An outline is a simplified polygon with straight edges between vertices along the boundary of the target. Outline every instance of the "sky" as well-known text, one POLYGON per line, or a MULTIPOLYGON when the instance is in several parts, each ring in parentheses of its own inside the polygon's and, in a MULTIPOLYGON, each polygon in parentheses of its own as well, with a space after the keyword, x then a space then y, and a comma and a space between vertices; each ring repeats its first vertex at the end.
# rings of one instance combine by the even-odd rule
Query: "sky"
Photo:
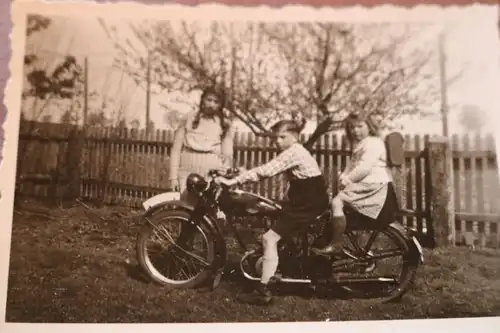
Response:
MULTIPOLYGON (((497 93, 500 86, 500 48, 497 28, 498 8, 484 6, 471 12, 466 20, 446 24, 445 50, 447 57, 447 70, 450 77, 464 69, 463 75, 447 90, 450 108, 450 133, 463 133, 464 129, 459 125, 458 114, 463 105, 474 105, 483 110, 488 118, 486 132, 494 132, 494 115, 499 111, 497 93)), ((96 18, 60 17, 53 17, 53 23, 48 29, 40 33, 27 47, 35 47, 39 56, 45 57, 49 62, 60 54, 68 52, 80 59, 87 56, 89 60, 89 76, 90 88, 113 96, 126 106, 127 120, 138 119, 144 124, 145 91, 137 86, 132 80, 116 70, 112 70, 111 66, 116 56, 116 51, 96 18)), ((156 128, 166 128, 165 111, 161 103, 167 104, 172 108, 185 112, 191 110, 186 104, 196 105, 199 97, 199 91, 188 94, 177 92, 153 96, 151 102, 151 118, 155 123, 156 128)), ((442 125, 439 118, 428 119, 411 118, 399 120, 404 132, 411 133, 440 134, 442 125)), ((421 39, 415 42, 429 45, 433 43, 437 46, 437 34, 444 26, 439 25, 425 33, 421 39)), ((126 24, 123 20, 115 18, 105 18, 109 24, 116 25, 121 33, 126 24)), ((53 119, 59 119, 61 111, 52 108, 53 119)), ((304 131, 309 132, 314 128, 314 123, 310 122, 304 131)), ((29 103, 24 106, 29 110, 29 103)), ((438 103, 435 107, 440 108, 438 103)))

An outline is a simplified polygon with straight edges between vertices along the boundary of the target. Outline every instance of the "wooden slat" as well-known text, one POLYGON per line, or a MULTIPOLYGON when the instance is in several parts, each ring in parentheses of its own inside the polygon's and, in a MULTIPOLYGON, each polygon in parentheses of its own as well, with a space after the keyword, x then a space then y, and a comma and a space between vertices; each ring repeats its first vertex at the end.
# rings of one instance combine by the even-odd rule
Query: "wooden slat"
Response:
MULTIPOLYGON (((464 160, 464 177, 465 189, 463 194, 464 200, 464 205, 465 211, 471 211, 473 208, 473 203, 472 188, 473 182, 472 182, 474 170, 471 161, 472 160, 470 156, 467 156, 463 158, 464 160)), ((468 135, 464 135, 463 142, 463 147, 464 151, 469 151, 471 147, 470 146, 470 139, 468 135)))
MULTIPOLYGON (((411 210, 414 206, 413 197, 414 199, 413 191, 414 187, 413 182, 413 176, 412 172, 414 169, 414 159, 408 156, 405 156, 405 169, 404 171, 406 179, 406 191, 405 202, 403 206, 411 210)), ((404 141, 404 145, 405 151, 412 149, 412 141, 410 135, 405 135, 404 141)), ((405 224, 411 227, 415 227, 414 223, 414 219, 408 216, 405 220, 405 224)))
MULTIPOLYGON (((265 196, 272 198, 275 196, 275 183, 274 178, 271 178, 266 180, 266 185, 267 189, 264 189, 263 194, 265 196)), ((272 153, 269 151, 265 152, 265 157, 266 163, 273 159, 272 153)), ((270 147, 272 143, 270 138, 266 137, 264 141, 264 143, 266 147, 270 147)))
POLYGON ((414 211, 412 210, 406 209, 402 209, 396 213, 398 214, 396 215, 404 217, 420 218, 424 218, 428 216, 429 215, 425 212, 414 211))
MULTIPOLYGON (((455 197, 458 198, 459 204, 455 206, 455 209, 459 211, 463 211, 465 205, 463 201, 463 197, 462 194, 466 188, 464 185, 464 174, 466 170, 465 167, 465 162, 463 158, 458 158, 458 167, 455 171, 457 174, 457 181, 458 179, 457 185, 458 185, 455 189, 455 197)), ((460 220, 460 234, 462 238, 466 230, 466 223, 464 220, 460 220)), ((463 140, 461 140, 460 147, 461 149, 463 146, 463 140)))
MULTIPOLYGON (((484 174, 486 170, 484 167, 484 162, 483 157, 475 157, 472 164, 475 171, 475 182, 474 187, 476 196, 475 197, 475 208, 477 213, 486 213, 485 209, 484 198, 484 174)), ((486 243, 488 237, 489 239, 489 231, 490 227, 488 221, 477 221, 477 232, 480 239, 480 243, 483 247, 486 243)), ((480 134, 477 134, 474 139, 474 151, 482 150, 482 139, 480 134)))
MULTIPOLYGON (((343 167, 341 164, 341 160, 340 156, 335 154, 331 154, 333 158, 332 169, 332 184, 331 182, 332 190, 332 194, 335 196, 338 192, 338 174, 343 171, 343 167)), ((331 136, 332 144, 332 150, 337 150, 340 146, 340 138, 338 135, 334 134, 331 136)))
POLYGON ((472 213, 460 212, 456 212, 455 214, 456 218, 462 221, 467 221, 471 222, 476 221, 488 221, 494 223, 500 223, 500 215, 498 214, 488 214, 472 213))
POLYGON ((424 223, 424 227, 428 230, 430 229, 430 225, 432 222, 430 217, 431 203, 431 199, 429 195, 428 195, 431 184, 431 175, 429 171, 428 173, 427 167, 427 163, 425 149, 430 141, 430 135, 424 135, 423 145, 424 149, 422 153, 423 157, 422 159, 423 169, 423 173, 422 178, 424 183, 423 196, 422 200, 423 204, 422 210, 428 214, 429 216, 424 217, 423 221, 424 223))
MULTIPOLYGON (((461 195, 464 200, 464 210, 467 212, 473 212, 473 176, 474 170, 471 162, 472 160, 470 156, 463 156, 464 164, 464 175, 463 173, 465 189, 461 195)), ((471 144, 469 135, 465 134, 463 138, 463 150, 467 152, 471 152, 471 144)), ((465 228, 462 232, 472 232, 473 226, 473 221, 467 220, 465 222, 465 228)))
MULTIPOLYGON (((482 158, 491 159, 496 158, 496 152, 493 150, 486 150, 482 149, 476 150, 474 147, 474 150, 470 150, 466 151, 462 150, 453 150, 451 155, 455 158, 482 158)), ((463 137, 468 139, 464 139, 463 142, 470 142, 469 137, 470 136, 465 136, 463 137)))
MULTIPOLYGON (((460 195, 460 186, 461 182, 460 177, 461 174, 460 159, 458 156, 453 156, 452 160, 453 162, 453 167, 454 173, 453 171, 454 197, 454 203, 455 207, 459 208, 461 204, 460 195)), ((452 140, 451 145, 453 150, 457 150, 459 147, 459 139, 458 135, 455 134, 452 136, 452 140)))
MULTIPOLYGON (((422 211, 423 207, 423 171, 422 164, 423 160, 420 156, 415 159, 415 183, 416 187, 415 192, 415 202, 417 211, 422 211)), ((420 136, 416 135, 413 138, 415 145, 415 151, 420 151, 424 148, 420 140, 420 136)), ((417 230, 422 233, 423 227, 423 220, 421 217, 417 217, 417 230)))
MULTIPOLYGON (((323 166, 323 171, 325 180, 327 183, 327 188, 331 188, 331 180, 336 176, 332 174, 332 168, 331 164, 330 157, 331 154, 325 153, 322 156, 322 162, 323 163, 319 164, 323 166)), ((324 135, 322 139, 323 141, 323 145, 326 151, 332 150, 331 149, 331 135, 324 135)))

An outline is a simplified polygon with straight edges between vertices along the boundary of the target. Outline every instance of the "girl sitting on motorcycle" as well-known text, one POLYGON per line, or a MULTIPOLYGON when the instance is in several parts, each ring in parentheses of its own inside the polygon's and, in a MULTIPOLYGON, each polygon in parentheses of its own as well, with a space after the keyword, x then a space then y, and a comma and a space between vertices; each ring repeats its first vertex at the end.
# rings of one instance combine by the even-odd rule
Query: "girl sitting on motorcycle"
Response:
POLYGON ((316 217, 328 209, 329 199, 326 185, 320 168, 316 160, 310 153, 299 141, 299 135, 303 127, 293 120, 283 120, 273 126, 272 131, 276 139, 276 143, 281 152, 277 157, 265 164, 242 173, 236 178, 230 180, 223 178, 219 179, 221 183, 230 186, 251 181, 256 182, 263 178, 270 177, 285 172, 289 183, 288 195, 289 203, 283 207, 283 213, 275 225, 263 235, 263 264, 261 280, 250 294, 242 294, 239 298, 241 302, 268 304, 273 298, 267 286, 271 278, 275 275, 278 265, 278 252, 277 245, 279 240, 283 237, 302 232, 314 221, 316 217))
POLYGON ((344 122, 344 126, 347 139, 352 149, 351 159, 339 177, 340 191, 332 201, 332 207, 333 213, 331 242, 323 248, 313 248, 312 251, 317 254, 332 254, 342 252, 343 244, 343 237, 346 227, 346 221, 343 208, 347 205, 360 213, 373 219, 377 218, 385 202, 388 190, 388 185, 392 180, 391 172, 387 165, 387 155, 385 143, 378 135, 378 130, 371 119, 355 113, 351 113, 344 122))

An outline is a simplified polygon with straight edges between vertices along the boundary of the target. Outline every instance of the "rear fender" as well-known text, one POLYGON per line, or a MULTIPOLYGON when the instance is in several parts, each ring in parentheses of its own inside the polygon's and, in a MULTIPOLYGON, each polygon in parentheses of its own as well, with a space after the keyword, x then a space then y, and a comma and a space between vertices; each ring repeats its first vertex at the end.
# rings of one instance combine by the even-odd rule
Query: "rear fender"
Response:
POLYGON ((411 243, 410 241, 412 252, 412 259, 416 259, 419 260, 419 263, 422 264, 424 263, 424 259, 423 250, 421 245, 414 235, 411 238, 411 243))
POLYGON ((404 226, 397 222, 390 223, 390 226, 398 231, 405 238, 407 243, 409 247, 409 259, 413 262, 423 263, 424 259, 422 247, 418 240, 413 235, 409 235, 407 231, 404 226))
POLYGON ((405 227, 398 222, 394 222, 390 224, 390 227, 397 230, 406 240, 409 240, 410 238, 407 231, 405 227))
MULTIPOLYGON (((216 256, 212 267, 214 271, 219 269, 225 265, 227 258, 227 248, 225 240, 216 222, 210 217, 204 214, 203 217, 198 221, 208 228, 214 238, 214 241, 216 256)), ((194 206, 187 203, 181 200, 172 200, 168 201, 162 201, 154 205, 149 207, 143 215, 144 218, 151 218, 156 212, 164 210, 184 210, 191 213, 195 212, 194 206)))

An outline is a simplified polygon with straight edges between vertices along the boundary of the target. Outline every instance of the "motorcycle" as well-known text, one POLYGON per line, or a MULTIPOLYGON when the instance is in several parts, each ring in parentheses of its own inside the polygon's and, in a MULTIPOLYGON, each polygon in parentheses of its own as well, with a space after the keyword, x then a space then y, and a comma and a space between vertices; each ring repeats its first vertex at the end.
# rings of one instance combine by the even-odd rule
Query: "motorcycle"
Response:
MULTIPOLYGON (((218 286, 228 261, 228 247, 225 235, 229 228, 243 252, 239 264, 239 270, 246 279, 256 281, 260 279, 263 255, 260 241, 253 247, 243 240, 236 225, 252 218, 260 222, 264 230, 269 229, 278 218, 282 209, 281 204, 263 196, 237 188, 227 188, 215 182, 217 177, 231 178, 238 174, 238 169, 230 169, 224 174, 212 169, 206 178, 194 173, 189 176, 186 182, 187 190, 198 197, 197 204, 192 205, 180 200, 179 193, 173 192, 160 194, 147 200, 143 204, 145 211, 142 217, 146 221, 137 237, 136 255, 140 267, 153 282, 172 288, 195 288, 210 282, 212 291, 218 286), (167 239, 172 248, 168 251, 160 251, 159 264, 152 264, 153 252, 148 250, 147 243, 152 235, 160 235, 167 239), (185 264, 187 260, 176 257, 182 255, 195 262, 199 268, 193 275, 182 279, 176 279, 177 275, 184 274, 195 265, 186 265, 180 268, 180 264, 185 264), (167 229, 176 220, 180 222, 180 235, 175 239, 167 229), (167 269, 167 273, 160 273, 161 266, 168 263, 174 264, 173 270, 167 269), (202 244, 201 250, 194 249, 197 236, 202 244), (163 220, 168 220, 164 227, 163 220)), ((330 226, 331 209, 317 216, 307 231, 296 237, 280 239, 279 245, 279 265, 273 283, 304 284, 313 287, 337 286, 353 296, 380 298, 385 302, 400 299, 407 291, 414 280, 419 267, 424 261, 422 248, 415 236, 415 231, 404 227, 396 218, 399 209, 395 190, 390 183, 386 201, 378 218, 373 220, 350 209, 345 209, 347 222, 346 239, 343 258, 314 254, 310 249, 327 241, 325 229, 330 226), (401 256, 400 273, 396 275, 374 275, 380 260, 401 256), (396 246, 388 250, 380 250, 372 245, 381 234, 385 236, 396 246), (358 232, 368 232, 366 244, 362 244, 358 232)))

